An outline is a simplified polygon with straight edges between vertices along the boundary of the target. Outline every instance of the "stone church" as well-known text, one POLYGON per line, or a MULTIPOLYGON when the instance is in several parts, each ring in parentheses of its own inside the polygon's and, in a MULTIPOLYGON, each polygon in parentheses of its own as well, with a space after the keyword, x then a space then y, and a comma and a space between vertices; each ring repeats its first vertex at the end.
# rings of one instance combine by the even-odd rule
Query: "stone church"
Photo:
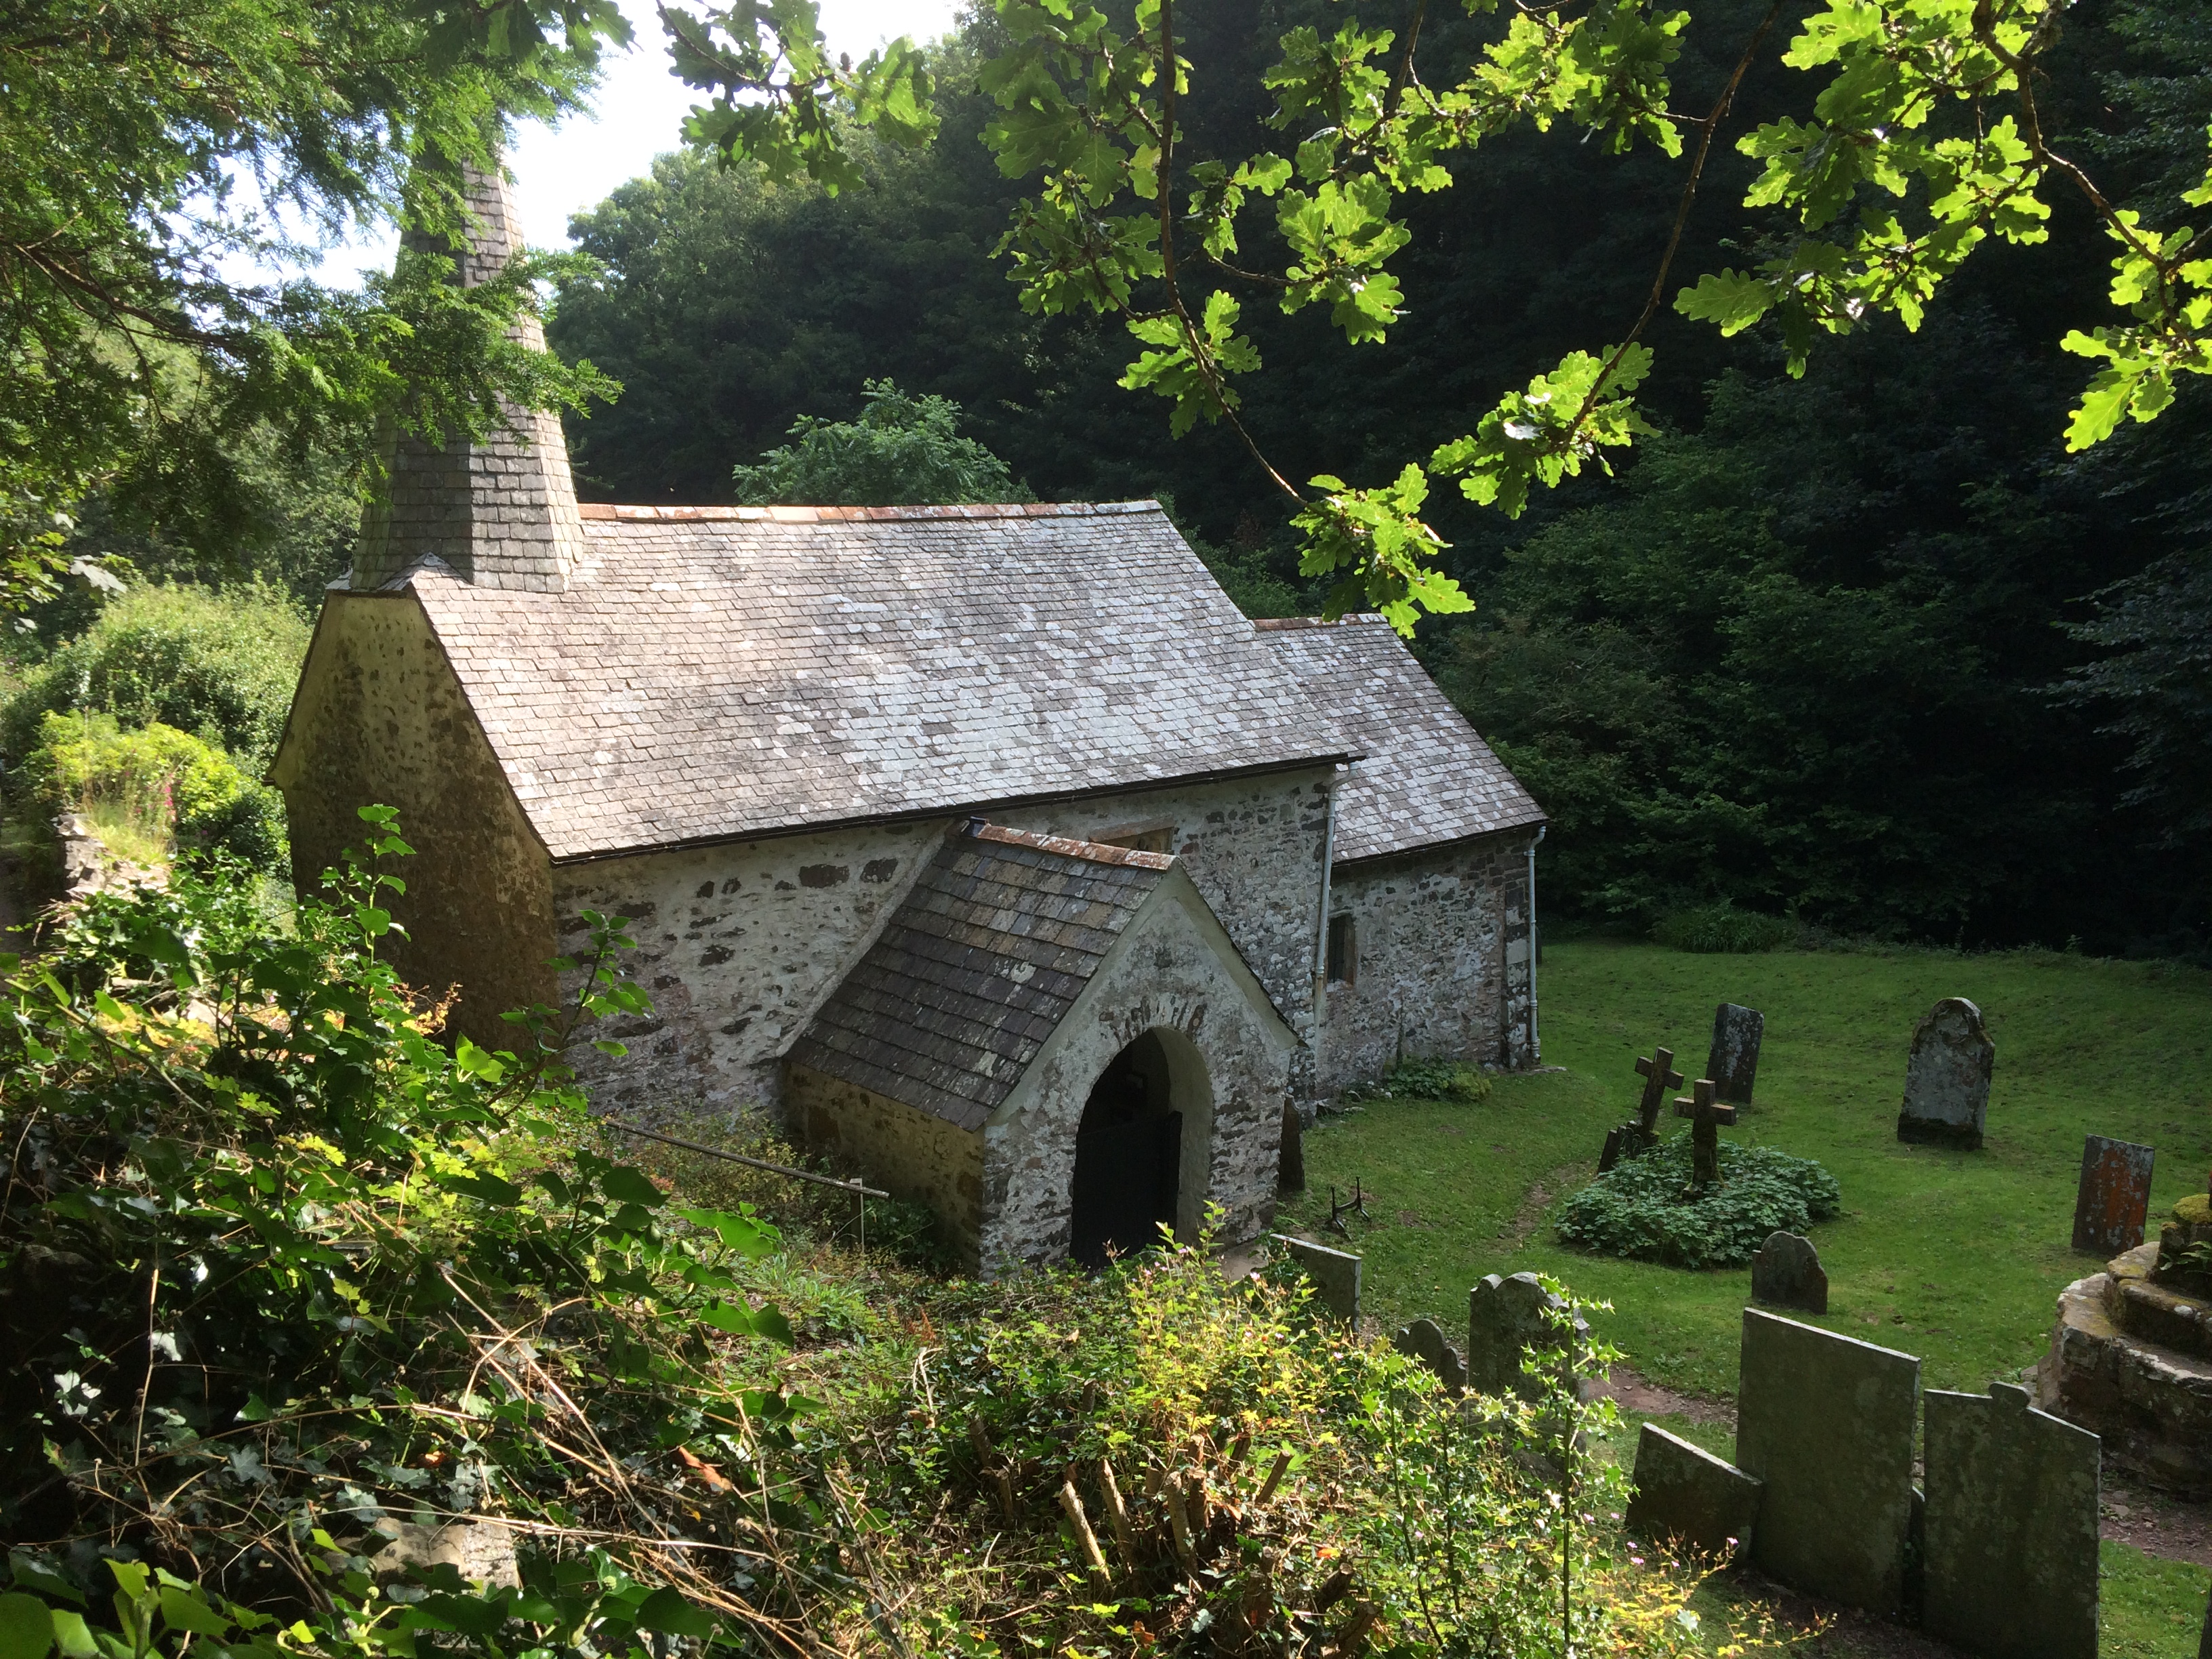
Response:
MULTIPOLYGON (((879 1185, 930 1205, 968 1264, 982 1271, 1142 1246, 1164 1221, 1188 1236, 1217 1205, 1227 1238, 1253 1237, 1271 1219, 1285 1115, 1413 1056, 1525 1067, 1537 1057, 1532 941, 1540 811, 1379 618, 1253 623, 1235 608, 1155 502, 866 508, 579 506, 556 420, 525 416, 517 432, 483 444, 388 442, 389 500, 366 515, 351 573, 325 600, 271 779, 287 799, 295 868, 311 879, 360 836, 359 805, 396 805, 412 845, 396 963, 425 992, 459 988, 453 1025, 489 1046, 510 1042, 501 1010, 561 997, 550 959, 582 942, 586 909, 630 918, 653 1014, 619 1029, 628 1057, 578 1056, 598 1105, 665 1122, 757 1108, 879 1185)), ((514 245, 503 186, 474 191, 480 228, 461 278, 479 281, 514 245)))

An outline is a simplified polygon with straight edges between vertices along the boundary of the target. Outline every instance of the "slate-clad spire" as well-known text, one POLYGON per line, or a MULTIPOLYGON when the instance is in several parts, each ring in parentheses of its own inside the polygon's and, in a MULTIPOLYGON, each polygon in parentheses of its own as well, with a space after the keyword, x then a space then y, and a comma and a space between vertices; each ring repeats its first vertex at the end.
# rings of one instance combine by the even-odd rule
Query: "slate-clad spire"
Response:
MULTIPOLYGON (((512 428, 499 430, 482 442, 428 443, 386 423, 379 452, 387 471, 386 492, 364 512, 349 584, 356 590, 376 587, 426 557, 436 556, 466 581, 483 586, 540 592, 563 591, 581 556, 583 542, 563 433, 557 414, 508 410, 512 428)), ((469 167, 463 190, 472 222, 457 262, 460 281, 472 286, 497 273, 523 243, 503 177, 469 167)), ((517 338, 542 347, 542 331, 533 318, 521 323, 517 338)))

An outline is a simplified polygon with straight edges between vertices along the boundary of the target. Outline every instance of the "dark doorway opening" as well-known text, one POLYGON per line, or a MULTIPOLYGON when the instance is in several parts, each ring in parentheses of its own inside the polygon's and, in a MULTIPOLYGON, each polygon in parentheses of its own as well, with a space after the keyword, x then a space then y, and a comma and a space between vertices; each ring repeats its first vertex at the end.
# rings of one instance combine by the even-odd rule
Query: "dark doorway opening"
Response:
POLYGON ((1084 1266, 1103 1267, 1110 1255, 1131 1255, 1158 1243, 1160 1224, 1176 1222, 1182 1158, 1182 1114, 1174 1109, 1169 1055, 1157 1034, 1147 1032, 1128 1045, 1106 1066, 1091 1091, 1077 1135, 1073 1182, 1070 1255, 1084 1266))

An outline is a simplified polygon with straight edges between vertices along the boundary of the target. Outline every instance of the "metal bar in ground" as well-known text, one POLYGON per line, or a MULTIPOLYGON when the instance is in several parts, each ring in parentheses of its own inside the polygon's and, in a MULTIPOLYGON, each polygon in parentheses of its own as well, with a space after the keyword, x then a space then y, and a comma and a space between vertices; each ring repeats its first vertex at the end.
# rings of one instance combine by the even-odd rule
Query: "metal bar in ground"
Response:
POLYGON ((857 1179, 846 1181, 729 1152, 672 1136, 609 1116, 598 1120, 609 1127, 717 1158, 732 1161, 805 1181, 879 1199, 889 1199, 891 1194, 883 1190, 868 1188, 857 1179))

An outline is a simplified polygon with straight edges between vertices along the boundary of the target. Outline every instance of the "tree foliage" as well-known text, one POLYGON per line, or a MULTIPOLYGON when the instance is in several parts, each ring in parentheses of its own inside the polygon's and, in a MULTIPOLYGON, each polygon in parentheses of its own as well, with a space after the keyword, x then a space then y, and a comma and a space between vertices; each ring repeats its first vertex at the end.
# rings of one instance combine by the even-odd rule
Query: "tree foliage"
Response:
POLYGON ((116 487, 205 531, 237 522, 242 441, 258 432, 297 455, 319 447, 357 458, 379 414, 417 431, 487 431, 504 419, 503 404, 573 405, 605 382, 511 337, 512 325, 535 305, 534 282, 566 266, 526 258, 499 279, 465 290, 448 281, 449 263, 425 253, 352 294, 301 281, 242 280, 235 272, 351 228, 402 218, 434 240, 459 228, 459 163, 489 164, 507 118, 570 108, 591 82, 602 42, 628 36, 613 0, 509 0, 460 8, 428 0, 135 0, 100 7, 33 0, 0 23, 0 606, 12 609, 52 592, 81 500, 116 487))
POLYGON ((865 383, 860 416, 853 422, 830 422, 802 415, 791 430, 792 443, 763 453, 757 463, 738 465, 732 473, 737 499, 742 504, 878 506, 1018 501, 1033 499, 989 449, 959 433, 960 409, 946 398, 904 393, 889 379, 865 383))

